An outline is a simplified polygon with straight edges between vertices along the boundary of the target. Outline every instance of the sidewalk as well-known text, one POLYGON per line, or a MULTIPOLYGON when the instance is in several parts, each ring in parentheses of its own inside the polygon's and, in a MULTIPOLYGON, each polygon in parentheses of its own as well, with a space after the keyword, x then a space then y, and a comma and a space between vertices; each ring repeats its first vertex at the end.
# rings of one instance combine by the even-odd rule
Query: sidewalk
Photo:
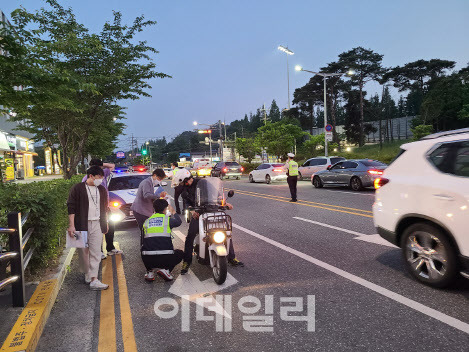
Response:
POLYGON ((29 183, 43 181, 49 181, 63 178, 63 175, 46 175, 42 176, 35 176, 26 178, 22 180, 16 180, 12 182, 16 183, 29 183))

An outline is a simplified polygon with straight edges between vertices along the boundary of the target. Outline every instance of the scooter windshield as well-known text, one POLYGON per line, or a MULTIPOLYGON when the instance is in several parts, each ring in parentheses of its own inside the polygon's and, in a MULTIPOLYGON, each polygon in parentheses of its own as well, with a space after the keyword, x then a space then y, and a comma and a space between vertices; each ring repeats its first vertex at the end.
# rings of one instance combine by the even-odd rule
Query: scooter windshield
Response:
POLYGON ((225 204, 223 184, 219 178, 211 177, 207 177, 199 180, 197 184, 196 195, 196 200, 197 206, 216 205, 223 205, 225 204))

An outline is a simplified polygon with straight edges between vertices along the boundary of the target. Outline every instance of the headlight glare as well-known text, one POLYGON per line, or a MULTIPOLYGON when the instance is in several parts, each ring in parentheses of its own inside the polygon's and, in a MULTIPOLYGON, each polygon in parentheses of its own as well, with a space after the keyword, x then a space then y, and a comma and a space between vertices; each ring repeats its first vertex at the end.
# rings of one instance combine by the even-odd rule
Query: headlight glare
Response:
POLYGON ((215 232, 213 236, 213 241, 216 243, 222 243, 224 242, 226 238, 226 234, 224 232, 218 231, 219 232, 215 232))

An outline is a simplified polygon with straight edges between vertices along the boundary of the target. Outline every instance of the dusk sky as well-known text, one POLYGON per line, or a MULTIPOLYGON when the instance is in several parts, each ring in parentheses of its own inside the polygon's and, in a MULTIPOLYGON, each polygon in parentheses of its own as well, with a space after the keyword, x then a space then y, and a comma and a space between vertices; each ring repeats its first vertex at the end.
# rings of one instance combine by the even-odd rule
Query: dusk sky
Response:
MULTIPOLYGON (((338 54, 357 46, 363 46, 384 55, 383 66, 401 65, 414 60, 438 58, 457 61, 457 69, 469 63, 469 0, 380 0, 290 1, 268 0, 207 1, 113 0, 62 0, 61 5, 73 7, 79 20, 94 31, 99 31, 104 21, 112 19, 112 10, 123 11, 125 22, 130 23, 137 16, 143 14, 149 19, 155 20, 159 23, 140 35, 140 39, 145 39, 160 52, 155 59, 159 71, 174 77, 152 81, 151 97, 128 103, 126 136, 122 136, 118 147, 125 149, 130 145, 126 141, 132 132, 142 144, 146 139, 166 136, 168 140, 181 132, 192 128, 192 121, 212 123, 220 119, 227 122, 244 117, 245 113, 253 112, 264 103, 269 106, 274 98, 282 110, 287 104, 286 58, 284 53, 277 50, 278 44, 287 45, 295 54, 290 57, 290 98, 295 88, 305 84, 310 77, 306 72, 294 72, 294 65, 299 64, 307 69, 315 70, 336 59, 338 54)), ((39 8, 44 2, 36 0, 21 1, 3 0, 0 7, 7 15, 20 4, 28 9, 39 8)), ((378 90, 378 83, 367 86, 370 91, 378 90)))

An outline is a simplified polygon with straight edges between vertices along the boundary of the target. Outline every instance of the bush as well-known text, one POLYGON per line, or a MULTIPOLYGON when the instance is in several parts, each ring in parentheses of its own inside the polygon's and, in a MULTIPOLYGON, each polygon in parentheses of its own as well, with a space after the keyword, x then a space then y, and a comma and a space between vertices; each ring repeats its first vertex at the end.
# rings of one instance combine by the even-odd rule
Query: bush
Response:
POLYGON ((13 183, 0 185, 0 227, 7 227, 7 214, 11 211, 18 211, 24 214, 30 212, 30 215, 24 229, 34 227, 34 232, 28 243, 26 250, 33 244, 36 248, 28 267, 33 273, 39 268, 47 266, 47 263, 56 258, 62 251, 65 241, 65 232, 68 225, 68 215, 66 203, 70 188, 75 184, 81 181, 82 176, 75 176, 68 180, 59 180, 35 182, 26 184, 19 184, 13 183))
POLYGON ((244 169, 243 174, 248 174, 260 165, 259 163, 241 163, 241 164, 244 169))
POLYGON ((424 137, 433 133, 433 126, 431 125, 427 125, 421 124, 423 125, 418 125, 411 129, 411 130, 413 134, 413 140, 416 141, 417 141, 424 137))

